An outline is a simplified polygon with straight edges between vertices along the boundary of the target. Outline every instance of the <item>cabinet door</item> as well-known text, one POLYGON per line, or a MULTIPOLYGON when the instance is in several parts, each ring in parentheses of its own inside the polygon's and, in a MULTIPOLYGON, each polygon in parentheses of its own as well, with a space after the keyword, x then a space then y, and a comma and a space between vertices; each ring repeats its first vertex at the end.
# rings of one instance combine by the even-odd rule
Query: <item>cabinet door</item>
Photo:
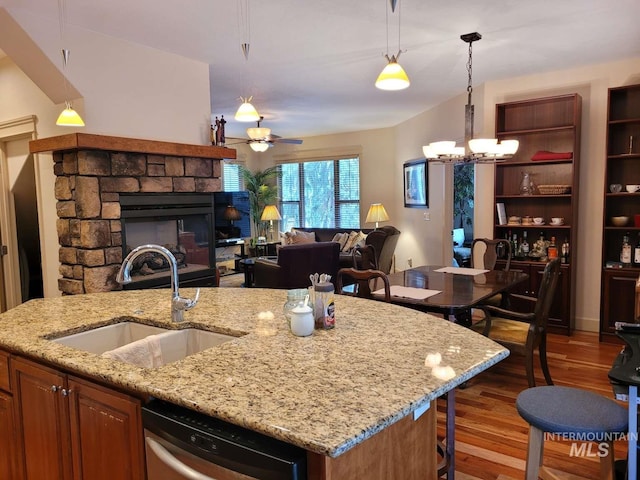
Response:
POLYGON ((130 397, 73 377, 69 377, 69 390, 70 412, 75 479, 96 480, 144 480, 144 462, 143 439, 140 406, 140 401, 130 397))
POLYGON ((615 333, 615 322, 634 322, 635 283, 638 276, 637 272, 620 270, 609 270, 604 273, 603 292, 602 319, 601 332, 615 333))
POLYGON ((65 377, 56 371, 22 359, 14 359, 11 366, 16 413, 16 422, 18 442, 22 450, 22 469, 27 480, 62 480, 71 479, 72 470, 69 427, 68 403, 61 393, 62 388, 66 388, 65 377))
POLYGON ((12 396, 0 391, 0 479, 16 479, 21 478, 17 472, 17 465, 15 432, 13 418, 13 400, 12 396))

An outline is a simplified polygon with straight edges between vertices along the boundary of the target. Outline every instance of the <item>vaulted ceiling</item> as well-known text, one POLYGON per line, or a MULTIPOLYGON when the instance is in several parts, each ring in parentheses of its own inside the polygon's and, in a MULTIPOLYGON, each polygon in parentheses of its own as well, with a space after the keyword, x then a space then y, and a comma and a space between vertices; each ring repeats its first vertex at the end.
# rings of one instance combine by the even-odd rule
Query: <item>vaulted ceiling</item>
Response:
MULTIPOLYGON (((525 2, 518 0, 399 0, 396 14, 389 13, 389 55, 398 52, 398 10, 400 14, 400 47, 404 52, 400 59, 412 82, 407 90, 392 92, 376 90, 373 82, 386 63, 382 54, 387 52, 386 15, 388 0, 268 0, 190 0, 169 2, 165 0, 65 0, 68 24, 188 57, 210 65, 212 115, 226 115, 228 136, 243 136, 247 125, 232 121, 240 96, 254 96, 253 103, 276 134, 296 137, 393 126, 467 89, 467 45, 459 39, 461 34, 478 31, 484 39, 473 44, 473 85, 488 81, 640 56, 640 0, 536 0, 525 2), (248 60, 243 56, 240 45, 244 42, 251 44, 248 60)), ((0 0, 9 11, 58 18, 58 2, 53 0, 0 0)))

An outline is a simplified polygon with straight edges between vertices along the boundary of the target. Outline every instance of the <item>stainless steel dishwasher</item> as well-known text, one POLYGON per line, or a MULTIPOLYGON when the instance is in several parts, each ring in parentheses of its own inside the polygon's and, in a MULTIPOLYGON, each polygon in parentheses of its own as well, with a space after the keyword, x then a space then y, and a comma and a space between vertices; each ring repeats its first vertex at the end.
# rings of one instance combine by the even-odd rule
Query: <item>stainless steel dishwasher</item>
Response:
POLYGON ((163 401, 154 400, 142 408, 142 416, 145 434, 145 443, 148 480, 245 480, 249 479, 272 480, 307 480, 306 451, 300 448, 252 431, 163 401))

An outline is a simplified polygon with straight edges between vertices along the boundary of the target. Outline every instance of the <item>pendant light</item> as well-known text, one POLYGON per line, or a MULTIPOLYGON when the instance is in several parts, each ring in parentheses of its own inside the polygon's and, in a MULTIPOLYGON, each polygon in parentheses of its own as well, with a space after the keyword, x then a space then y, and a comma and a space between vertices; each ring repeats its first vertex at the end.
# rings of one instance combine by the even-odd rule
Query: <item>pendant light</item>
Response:
MULTIPOLYGON (((78 113, 73 108, 70 100, 69 99, 67 78, 66 77, 66 70, 70 54, 70 50, 64 48, 61 50, 63 62, 63 76, 65 100, 65 109, 61 112, 56 121, 56 125, 62 126, 79 127, 84 127, 85 123, 78 113)), ((58 0, 58 8, 59 20, 60 36, 61 42, 64 42, 64 29, 66 21, 66 15, 65 0, 58 0)))
MULTIPOLYGON (((241 47, 242 52, 245 59, 245 63, 248 62, 250 47, 250 32, 249 9, 249 0, 240 0, 238 3, 239 8, 238 13, 238 21, 240 32, 242 38, 241 47)), ((236 121, 245 122, 255 122, 260 121, 261 117, 255 108, 251 103, 253 96, 247 97, 239 97, 242 103, 236 112, 234 117, 236 121)))
MULTIPOLYGON (((402 52, 400 48, 400 8, 398 8, 398 54, 389 56, 389 10, 387 5, 386 12, 386 26, 387 52, 384 56, 388 62, 376 80, 375 85, 378 89, 385 90, 401 90, 409 87, 410 82, 408 77, 402 66, 397 62, 402 52)), ((392 12, 395 12, 396 5, 399 0, 389 0, 392 12)))
POLYGON ((519 144, 518 140, 503 140, 500 144, 496 138, 474 139, 474 107, 472 103, 472 43, 483 38, 478 32, 467 34, 461 35, 461 39, 468 44, 468 60, 467 64, 468 80, 467 93, 468 91, 467 103, 465 107, 465 146, 457 147, 455 141, 437 141, 423 147, 423 152, 427 160, 432 163, 491 163, 500 162, 512 157, 517 152, 519 144))

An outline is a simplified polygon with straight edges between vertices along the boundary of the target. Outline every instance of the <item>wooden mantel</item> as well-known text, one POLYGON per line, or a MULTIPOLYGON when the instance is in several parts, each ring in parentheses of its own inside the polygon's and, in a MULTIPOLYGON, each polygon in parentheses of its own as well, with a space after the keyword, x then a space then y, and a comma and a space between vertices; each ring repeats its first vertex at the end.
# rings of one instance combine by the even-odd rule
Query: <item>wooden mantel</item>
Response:
POLYGON ((204 145, 194 145, 160 141, 128 138, 82 133, 72 133, 64 135, 35 140, 29 143, 30 153, 51 152, 77 150, 101 150, 121 152, 129 152, 186 157, 221 159, 236 159, 236 150, 224 147, 204 145))

